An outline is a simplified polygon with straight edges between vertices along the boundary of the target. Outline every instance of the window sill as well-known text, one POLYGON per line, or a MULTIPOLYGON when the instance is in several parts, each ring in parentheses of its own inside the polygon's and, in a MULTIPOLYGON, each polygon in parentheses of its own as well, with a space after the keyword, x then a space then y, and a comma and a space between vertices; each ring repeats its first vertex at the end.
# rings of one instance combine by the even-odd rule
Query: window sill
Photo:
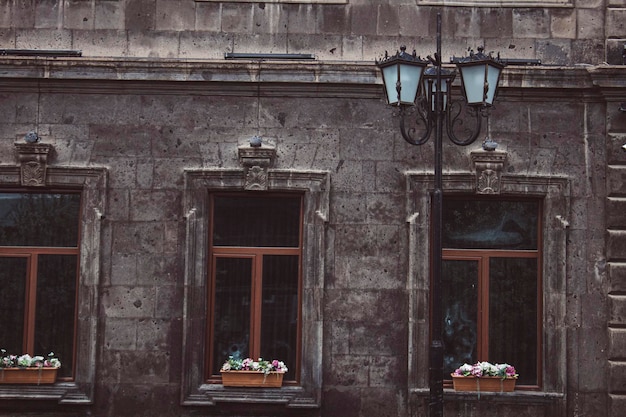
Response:
POLYGON ((76 404, 83 405, 92 403, 90 397, 85 393, 80 391, 76 383, 70 382, 62 382, 48 385, 0 385, 0 400, 54 400, 61 404, 76 404))
MULTIPOLYGON (((552 405, 564 399, 564 394, 560 393, 536 391, 526 391, 518 390, 511 392, 499 393, 501 392, 474 392, 456 391, 450 388, 444 388, 444 402, 459 402, 484 401, 502 404, 510 404, 532 406, 552 405)), ((430 392, 428 388, 422 389, 412 389, 411 393, 418 397, 428 397, 430 392)))
POLYGON ((248 388, 226 387, 220 384, 204 384, 199 387, 198 392, 188 395, 183 401, 183 405, 198 406, 212 406, 221 403, 259 403, 273 405, 283 405, 288 408, 319 408, 320 405, 317 397, 305 391, 302 387, 296 386, 284 386, 280 388, 248 388))

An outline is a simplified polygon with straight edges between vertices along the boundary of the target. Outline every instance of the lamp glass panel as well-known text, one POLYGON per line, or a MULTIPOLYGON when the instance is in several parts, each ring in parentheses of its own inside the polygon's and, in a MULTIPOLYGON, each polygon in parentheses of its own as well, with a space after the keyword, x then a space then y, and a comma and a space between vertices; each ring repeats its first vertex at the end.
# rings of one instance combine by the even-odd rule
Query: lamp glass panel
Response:
POLYGON ((486 65, 480 65, 464 66, 460 67, 460 70, 466 97, 468 104, 482 104, 484 100, 484 88, 486 65))
POLYGON ((399 64, 395 64, 382 68, 382 72, 384 84, 387 100, 389 104, 394 105, 398 103, 398 96, 396 88, 398 65, 399 64))
MULTIPOLYGON (((424 87, 424 91, 431 91, 427 98, 430 104, 431 111, 435 112, 435 97, 437 88, 436 85, 436 78, 429 77, 424 79, 423 85, 424 87)), ((441 79, 441 90, 443 94, 442 99, 442 110, 445 110, 447 106, 448 94, 448 79, 443 77, 441 79)))
POLYGON ((492 104, 495 97, 495 93, 497 89, 500 75, 502 70, 495 66, 488 65, 487 74, 487 78, 489 87, 486 96, 486 100, 489 105, 492 104))
POLYGON ((413 104, 416 99, 419 84, 421 80, 423 69, 423 67, 414 65, 400 64, 401 97, 401 104, 413 104))

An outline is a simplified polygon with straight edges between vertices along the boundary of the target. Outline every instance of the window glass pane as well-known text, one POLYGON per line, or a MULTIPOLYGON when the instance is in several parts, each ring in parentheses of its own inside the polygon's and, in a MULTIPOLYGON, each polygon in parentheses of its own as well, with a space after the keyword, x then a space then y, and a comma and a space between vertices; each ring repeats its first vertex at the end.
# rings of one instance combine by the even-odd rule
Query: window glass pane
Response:
POLYGON ((270 198, 253 198, 242 196, 214 196, 214 202, 213 245, 218 246, 273 247, 299 247, 300 216, 300 197, 274 196, 270 198))
POLYGON ((0 246, 76 247, 78 240, 78 232, 80 204, 80 194, 42 194, 20 193, 0 193, 0 246))
POLYGON ((478 295, 478 262, 473 260, 444 260, 442 266, 442 300, 444 308, 443 317, 444 371, 444 378, 448 380, 450 373, 464 363, 475 363, 477 359, 477 317, 478 295))
POLYGON ((216 258, 213 333, 213 342, 214 346, 212 374, 219 374, 219 370, 226 359, 230 356, 242 359, 249 356, 250 321, 252 258, 224 258, 216 258))
POLYGON ((490 262, 489 335, 489 342, 490 360, 501 363, 505 362, 514 365, 520 375, 518 383, 523 384, 537 384, 537 317, 538 311, 537 260, 524 258, 491 258, 490 262))
POLYGON ((470 200, 448 198, 443 205, 443 244, 445 248, 486 249, 528 249, 536 250, 538 243, 537 228, 539 203, 535 201, 470 200))
POLYGON ((298 278, 299 256, 272 256, 263 256, 263 277, 262 310, 261 341, 261 354, 264 359, 276 359, 284 361, 289 370, 285 377, 287 379, 295 379, 297 340, 297 322, 299 313, 298 294, 298 278))
POLYGON ((72 376, 75 311, 77 263, 77 255, 39 255, 38 260, 37 295, 37 301, 35 323, 35 342, 33 354, 39 354, 44 356, 53 351, 61 361, 62 365, 59 376, 72 376))
POLYGON ((0 348, 6 349, 7 353, 16 354, 20 354, 25 353, 23 346, 24 322, 24 316, 26 289, 27 258, 23 257, 18 258, 10 257, 0 257, 0 324, 0 348))

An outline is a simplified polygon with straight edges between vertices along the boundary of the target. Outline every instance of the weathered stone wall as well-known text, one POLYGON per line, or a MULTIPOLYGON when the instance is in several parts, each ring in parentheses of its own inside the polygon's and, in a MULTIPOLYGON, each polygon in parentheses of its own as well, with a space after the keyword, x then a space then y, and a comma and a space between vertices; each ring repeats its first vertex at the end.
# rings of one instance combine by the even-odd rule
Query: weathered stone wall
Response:
MULTIPOLYGON (((18 167, 14 144, 32 129, 55 148, 49 163, 56 167, 105 167, 109 173, 101 241, 97 326, 96 385, 94 405, 58 405, 56 401, 0 401, 0 415, 46 412, 49 416, 92 415, 100 417, 221 415, 310 415, 360 417, 426 415, 428 335, 428 262, 423 243, 412 241, 407 196, 408 173, 428 173, 433 169, 432 143, 418 149, 405 143, 381 97, 379 76, 372 60, 404 43, 424 55, 435 51, 435 12, 443 12, 443 59, 482 44, 506 58, 530 58, 565 67, 506 69, 498 102, 484 131, 508 154, 503 175, 518 178, 553 178, 566 183, 567 212, 545 219, 545 229, 558 230, 559 242, 545 240, 545 322, 544 393, 477 397, 446 392, 446 412, 466 417, 495 415, 550 416, 621 416, 625 399, 624 285, 623 144, 626 139, 626 114, 617 109, 626 98, 625 72, 621 67, 573 67, 578 64, 622 63, 624 0, 576 0, 571 7, 436 7, 425 2, 351 0, 345 4, 309 4, 175 0, 100 0, 36 1, 0 0, 0 49, 81 49, 83 59, 0 59, 0 167, 18 167), (325 265, 319 315, 323 322, 321 407, 298 411, 281 406, 181 405, 184 341, 186 220, 184 193, 185 170, 240 169, 236 149, 257 134, 278 150, 274 169, 330 172, 330 201, 320 265, 325 265), (225 52, 313 53, 318 62, 276 63, 223 61, 225 52)), ((444 145, 444 173, 473 175, 469 153, 480 148, 479 143, 466 148, 444 145)))
MULTIPOLYGON (((90 62, 8 58, 1 62, 7 76, 0 84, 3 119, 0 128, 0 166, 17 165, 13 144, 34 127, 54 149, 51 166, 104 167, 108 170, 107 205, 102 223, 101 264, 97 358, 92 365, 97 371, 94 405, 75 409, 44 403, 54 417, 84 410, 101 417, 208 415, 229 411, 237 415, 246 412, 228 405, 196 407, 180 405, 183 329, 185 252, 184 169, 241 169, 236 150, 257 133, 278 150, 274 169, 330 172, 330 198, 323 257, 323 295, 320 306, 323 323, 321 408, 297 412, 279 406, 251 408, 261 415, 386 416, 424 415, 427 374, 427 291, 414 298, 412 286, 427 289, 427 280, 408 274, 412 267, 427 270, 427 257, 412 256, 407 215, 407 172, 431 172, 433 163, 432 144, 417 149, 401 140, 394 120, 382 100, 374 65, 280 64, 235 64, 225 70, 220 62, 193 64, 129 62, 112 70, 108 60, 90 62), (259 90, 255 81, 262 74, 288 74, 298 80, 320 78, 328 83, 294 82, 282 85, 279 97, 272 88, 259 90), (206 82, 187 80, 205 72, 224 78, 236 76, 240 82, 206 82), (119 81, 145 69, 149 64, 153 81, 119 81), (340 69, 342 82, 330 82, 340 69)), ((546 317, 544 393, 500 399, 482 395, 483 400, 447 392, 446 409, 464 416, 505 414, 522 409, 525 416, 607 415, 607 384, 611 384, 613 410, 619 409, 621 387, 619 325, 606 332, 607 281, 604 271, 605 151, 605 93, 616 90, 595 85, 618 78, 621 70, 614 68, 598 79, 593 69, 510 69, 506 73, 498 103, 485 130, 508 155, 504 175, 522 179, 539 177, 569 184, 557 213, 564 218, 546 217, 546 229, 561 230, 562 245, 546 239, 546 311, 555 312, 546 317)), ((472 174, 469 152, 481 148, 479 143, 466 148, 444 145, 444 172, 472 174)), ((613 282, 611 323, 620 324, 621 289, 613 282)), ((36 406, 32 402, 13 401, 0 406, 19 414, 36 406)), ((618 268, 621 255, 611 248, 611 268, 618 268)), ((620 226, 619 215, 612 215, 610 223, 620 226)), ((610 121, 622 116, 611 108, 610 121)), ((611 161, 621 160, 612 149, 611 161)))
POLYGON ((538 59, 549 65, 598 64, 604 62, 621 63, 621 47, 626 37, 621 18, 625 11, 623 0, 592 0, 564 2, 569 7, 561 7, 551 2, 552 7, 442 7, 413 0, 350 0, 345 4, 238 2, 219 2, 195 0, 71 0, 19 1, 5 0, 0 2, 0 48, 37 49, 79 49, 87 56, 140 57, 221 59, 226 52, 245 53, 310 53, 323 60, 370 61, 380 56, 385 50, 396 49, 403 43, 425 56, 435 50, 435 13, 441 11, 443 18, 443 58, 464 55, 468 47, 485 46, 488 51, 500 51, 503 57, 538 59))

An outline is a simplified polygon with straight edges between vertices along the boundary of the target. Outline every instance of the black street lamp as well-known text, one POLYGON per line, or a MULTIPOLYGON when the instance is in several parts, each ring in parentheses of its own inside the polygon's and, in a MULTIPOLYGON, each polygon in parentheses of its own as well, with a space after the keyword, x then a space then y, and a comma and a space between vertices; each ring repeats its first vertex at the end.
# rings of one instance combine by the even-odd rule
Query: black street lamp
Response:
POLYGON ((465 58, 454 60, 460 73, 465 101, 475 119, 473 128, 461 128, 461 138, 454 133, 463 123, 460 118, 460 104, 451 100, 452 83, 456 74, 454 70, 443 68, 441 62, 441 14, 437 14, 437 51, 434 58, 429 56, 427 60, 423 60, 414 53, 408 54, 405 47, 401 47, 401 51, 392 56, 385 54, 385 58, 376 62, 382 72, 386 96, 389 104, 399 108, 400 127, 403 138, 412 145, 421 145, 427 142, 435 125, 435 144, 434 183, 432 213, 433 239, 431 249, 432 280, 431 287, 431 297, 432 303, 429 363, 429 416, 434 417, 443 417, 443 369, 444 349, 442 341, 443 320, 442 315, 442 137, 445 122, 446 134, 453 143, 463 146, 473 143, 479 135, 481 128, 481 119, 487 116, 489 107, 493 104, 500 77, 504 64, 488 55, 483 54, 482 50, 465 58), (414 137, 416 129, 412 128, 406 129, 405 122, 407 116, 414 111, 417 112, 419 120, 424 124, 424 133, 420 138, 414 137), (433 66, 427 67, 430 62, 433 66))

